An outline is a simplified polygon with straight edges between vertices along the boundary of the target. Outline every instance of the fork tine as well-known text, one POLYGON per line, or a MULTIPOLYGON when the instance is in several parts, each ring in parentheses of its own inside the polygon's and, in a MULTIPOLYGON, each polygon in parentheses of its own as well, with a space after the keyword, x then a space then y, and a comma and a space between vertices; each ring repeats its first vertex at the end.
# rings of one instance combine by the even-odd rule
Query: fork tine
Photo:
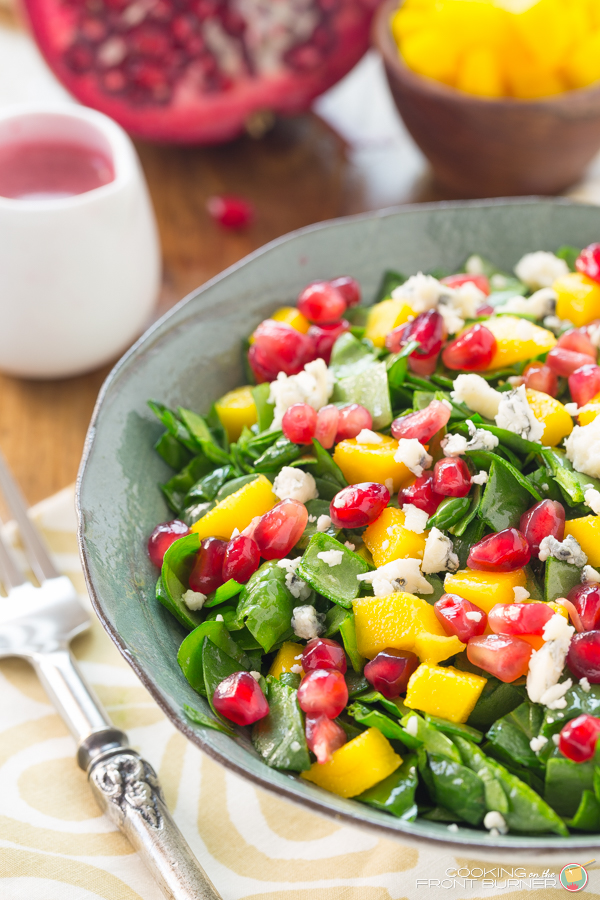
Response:
MULTIPOLYGON (((33 572, 40 583, 50 578, 58 577, 59 575, 37 530, 29 517, 25 500, 10 471, 1 451, 0 452, 0 488, 11 511, 17 523, 33 572)), ((23 577, 11 554, 6 563, 6 546, 0 552, 0 563, 6 571, 7 578, 12 581, 14 576, 20 578, 17 584, 23 583, 23 577)))
MULTIPOLYGON (((12 551, 7 544, 0 530, 0 578, 7 592, 11 589, 23 584, 27 581, 16 561, 12 551)), ((0 529, 3 523, 0 520, 0 529)))

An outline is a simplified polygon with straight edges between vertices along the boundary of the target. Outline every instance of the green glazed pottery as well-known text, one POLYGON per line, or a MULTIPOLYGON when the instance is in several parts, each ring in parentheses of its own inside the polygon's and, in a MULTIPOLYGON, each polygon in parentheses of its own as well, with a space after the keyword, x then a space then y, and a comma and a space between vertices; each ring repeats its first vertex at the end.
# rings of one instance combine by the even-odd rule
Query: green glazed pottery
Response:
POLYGON ((397 269, 408 275, 437 268, 457 270, 471 253, 479 253, 509 271, 528 250, 554 250, 565 244, 581 247, 600 239, 600 209, 559 200, 524 199, 421 205, 363 215, 311 226, 272 242, 194 292, 147 332, 116 365, 103 386, 89 431, 78 483, 79 540, 90 594, 97 614, 118 648, 175 726, 214 759, 266 789, 347 822, 376 828, 407 843, 423 840, 445 842, 446 849, 502 852, 510 857, 586 847, 593 857, 599 839, 597 835, 548 836, 491 835, 463 827, 452 833, 444 824, 425 821, 405 822, 354 801, 342 799, 296 777, 268 768, 258 757, 245 733, 234 738, 189 722, 182 707, 187 704, 209 713, 205 700, 191 689, 179 668, 175 654, 186 632, 153 597, 157 573, 147 557, 145 542, 156 524, 172 518, 157 484, 168 479, 171 472, 152 447, 162 430, 145 403, 149 398, 206 412, 214 399, 245 381, 240 343, 276 306, 293 305, 299 292, 309 281, 349 274, 360 280, 367 303, 373 297, 384 269, 397 269))

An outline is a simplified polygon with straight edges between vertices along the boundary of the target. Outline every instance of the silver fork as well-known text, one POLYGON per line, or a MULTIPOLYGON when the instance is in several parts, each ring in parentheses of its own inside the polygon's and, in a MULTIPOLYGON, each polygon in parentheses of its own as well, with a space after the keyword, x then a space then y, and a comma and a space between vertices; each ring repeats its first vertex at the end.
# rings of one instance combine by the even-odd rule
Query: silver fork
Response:
POLYGON ((87 774, 92 791, 101 809, 124 834, 142 858, 166 896, 175 900, 221 900, 221 896, 199 864, 166 807, 155 772, 147 761, 129 746, 126 734, 114 726, 86 681, 69 649, 70 640, 92 625, 90 617, 81 605, 71 581, 57 571, 35 527, 29 517, 24 499, 0 452, 0 489, 17 523, 29 562, 41 587, 36 587, 26 578, 13 553, 0 534, 0 579, 9 597, 0 599, 0 657, 21 656, 32 663, 49 698, 69 729, 77 744, 77 763, 87 774))

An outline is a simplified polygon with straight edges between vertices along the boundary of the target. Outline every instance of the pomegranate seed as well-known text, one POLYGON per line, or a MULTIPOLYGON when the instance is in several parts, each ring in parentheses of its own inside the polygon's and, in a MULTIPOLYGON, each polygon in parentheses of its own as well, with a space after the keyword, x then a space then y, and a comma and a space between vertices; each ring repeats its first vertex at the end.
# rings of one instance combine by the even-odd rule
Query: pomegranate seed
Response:
POLYGON ((483 275, 457 274, 442 278, 440 282, 454 289, 461 287, 463 284, 472 283, 488 297, 490 293, 490 286, 488 278, 483 275))
POLYGON ((218 684, 213 695, 212 702, 214 707, 221 715, 239 725, 249 725, 265 717, 269 712, 268 703, 259 684, 252 675, 244 671, 240 671, 229 676, 218 684))
POLYGON ((305 727, 306 738, 308 747, 315 755, 319 764, 324 764, 330 760, 334 752, 345 744, 347 739, 343 728, 333 720, 323 715, 317 716, 306 716, 305 727))
POLYGON ((593 358, 594 362, 596 361, 597 351, 587 333, 584 329, 571 329, 560 336, 557 341, 557 346, 564 349, 587 355, 593 358))
POLYGON ((577 271, 591 279, 600 282, 600 244, 594 243, 583 250, 576 261, 576 267, 577 271))
POLYGON ((473 603, 455 594, 443 594, 434 605, 434 611, 437 618, 448 635, 458 637, 461 642, 466 643, 472 638, 484 634, 487 622, 487 615, 473 603))
POLYGON ((308 333, 314 343, 316 356, 322 358, 329 363, 333 347, 338 338, 343 334, 350 330, 350 324, 345 318, 339 321, 331 324, 312 324, 309 329, 308 333))
POLYGON ((148 554, 152 563, 159 568, 162 566, 164 556, 169 547, 178 539, 191 533, 189 527, 180 520, 176 519, 169 522, 158 525, 152 533, 148 541, 147 548, 148 554))
POLYGON ((227 542, 211 537, 204 540, 189 578, 189 586, 191 590, 207 594, 211 593, 224 583, 223 571, 227 542))
POLYGON ((547 354, 546 363, 558 376, 567 377, 573 374, 577 369, 590 364, 590 356, 584 353, 581 353, 559 347, 555 347, 547 354))
POLYGON ((280 371, 288 375, 298 374, 303 368, 305 364, 314 358, 314 345, 310 338, 285 323, 272 320, 265 320, 258 327, 254 333, 254 341, 249 350, 249 361, 257 380, 261 382, 274 380, 280 371))
POLYGON ((600 392, 600 366, 591 363, 587 363, 576 370, 569 377, 568 384, 572 399, 580 406, 582 406, 589 402, 596 394, 600 392))
POLYGON ((365 482, 348 486, 337 493, 330 505, 330 516, 334 524, 340 528, 360 528, 369 524, 377 519, 390 500, 390 493, 387 487, 379 483, 365 482))
POLYGON ((447 344, 442 353, 442 361, 447 368, 453 370, 480 371, 487 369, 490 365, 495 354, 497 346, 496 340, 491 331, 481 324, 477 323, 447 344))
POLYGON ((254 218, 254 208, 249 202, 240 197, 232 195, 224 195, 220 196, 212 196, 207 201, 207 209, 212 218, 224 228, 230 230, 239 230, 248 226, 254 218))
POLYGON ((326 281, 318 281, 308 285, 300 294, 297 303, 298 310, 311 322, 319 325, 328 324, 336 322, 341 318, 347 307, 343 294, 326 281))
POLYGON ((444 321, 438 310, 431 310, 420 314, 412 321, 396 328, 386 336, 386 348, 392 352, 397 352, 410 341, 419 341, 420 347, 411 353, 408 359, 409 368, 416 374, 423 375, 432 374, 435 370, 439 353, 446 335, 444 321))
POLYGON ((488 623, 491 630, 497 634, 520 635, 528 634, 535 635, 542 635, 544 627, 549 620, 554 615, 554 611, 544 603, 539 602, 521 603, 496 604, 488 615, 488 623))
POLYGON ((576 585, 568 594, 567 600, 573 604, 579 616, 582 627, 584 631, 594 631, 598 629, 600 625, 600 585, 595 583, 576 585))
POLYGON ((347 668, 347 661, 343 647, 338 643, 332 640, 325 638, 314 638, 309 641, 304 649, 302 656, 302 667, 306 673, 313 670, 318 669, 336 670, 344 674, 347 668))
POLYGON ((558 393, 558 376, 547 366, 539 362, 535 362, 527 365, 523 373, 525 387, 534 390, 548 394, 549 396, 556 397, 558 393))
POLYGON ((305 403, 297 403, 288 408, 285 413, 282 420, 282 427, 283 433, 288 440, 296 444, 310 444, 315 434, 317 423, 317 413, 312 407, 305 403))
POLYGON ((338 429, 340 417, 340 412, 336 406, 329 404, 320 409, 317 415, 317 422, 314 436, 325 449, 329 449, 333 446, 338 429))
POLYGON ((223 582, 234 579, 241 584, 245 584, 254 572, 258 569, 260 562, 260 552, 258 546, 254 540, 246 535, 240 534, 229 541, 225 554, 222 574, 223 582))
POLYGON ((411 504, 426 512, 431 516, 435 513, 439 505, 443 499, 442 495, 437 493, 434 489, 433 484, 433 473, 426 473, 416 479, 413 484, 403 489, 398 495, 398 501, 401 508, 405 504, 411 504))
POLYGON ((509 528, 486 537, 471 547, 467 562, 469 568, 486 571, 512 571, 527 565, 531 556, 529 544, 523 535, 516 528, 509 528))
POLYGON ((364 669, 364 676, 374 689, 390 700, 405 692, 411 675, 419 665, 419 659, 414 653, 393 648, 388 648, 376 655, 374 659, 367 663, 364 669))
POLYGON ((546 498, 532 507, 521 516, 519 527, 520 531, 525 537, 529 545, 532 556, 538 556, 541 542, 545 537, 551 536, 562 542, 564 537, 565 519, 565 510, 561 503, 546 498))
POLYGON ((476 317, 489 317, 493 315, 495 311, 494 307, 488 304, 485 304, 477 308, 476 313, 476 317))
POLYGON ((335 439, 336 443, 343 440, 354 438, 364 429, 371 429, 372 425, 372 417, 369 411, 364 407, 358 404, 352 404, 339 410, 339 421, 338 428, 335 439))
POLYGON ((344 709, 348 702, 348 689, 342 673, 336 670, 314 669, 303 678, 298 689, 298 702, 302 710, 307 714, 313 716, 323 715, 331 719, 336 718, 344 709))
POLYGON ((308 513, 306 507, 297 500, 287 499, 279 503, 261 517, 254 530, 253 536, 259 548, 261 556, 267 560, 284 558, 300 539, 308 521, 308 513))
POLYGON ((594 757, 600 728, 600 719, 588 714, 583 714, 565 724, 560 733, 558 747, 564 756, 577 763, 587 762, 594 757))
POLYGON ((586 677, 590 683, 600 684, 600 631, 594 630, 573 635, 567 658, 567 664, 570 670, 579 678, 586 677))
POLYGON ((426 408, 395 419, 392 423, 391 430, 393 437, 398 440, 402 438, 419 440, 423 444, 427 442, 442 428, 446 425, 450 417, 451 411, 445 402, 433 400, 426 408))
POLYGON ((467 656, 470 662, 504 682, 509 683, 527 674, 532 647, 529 643, 515 636, 493 634, 491 635, 474 637, 467 643, 467 656))
POLYGON ((433 487, 436 492, 444 496, 457 497, 464 497, 469 493, 471 486, 471 474, 465 461, 459 457, 453 458, 448 457, 439 460, 435 463, 433 475, 433 487))
POLYGON ((361 290, 359 282, 350 276, 342 276, 330 281, 330 285, 341 293, 348 307, 353 307, 359 304, 361 299, 361 290))

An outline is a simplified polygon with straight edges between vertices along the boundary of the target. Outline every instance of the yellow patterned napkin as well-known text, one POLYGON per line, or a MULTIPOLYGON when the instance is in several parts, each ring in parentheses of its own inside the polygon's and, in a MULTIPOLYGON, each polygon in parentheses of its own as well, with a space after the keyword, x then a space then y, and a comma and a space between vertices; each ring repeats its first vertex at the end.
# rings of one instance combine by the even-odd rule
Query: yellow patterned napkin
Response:
MULTIPOLYGON (((168 722, 95 619, 92 629, 72 643, 76 656, 115 724, 127 731, 133 744, 157 769, 169 807, 195 853, 225 900, 396 900, 400 898, 476 898, 501 894, 514 900, 535 896, 543 900, 561 896, 562 888, 541 877, 544 869, 557 876, 560 866, 537 865, 516 869, 525 863, 502 861, 514 878, 491 871, 495 865, 455 857, 427 844, 415 849, 368 831, 336 823, 256 788, 203 755, 168 722), (469 882, 467 871, 478 876, 484 865, 489 873, 486 885, 480 876, 469 882), (542 878, 528 890, 522 879, 535 874, 542 878)), ((136 854, 96 807, 85 778, 74 761, 74 742, 49 703, 29 664, 16 659, 0 661, 0 899, 10 900, 164 900, 136 854)), ((73 490, 69 488, 38 505, 33 512, 60 569, 73 580, 85 603, 89 606, 77 551, 73 490)), ((586 893, 600 884, 592 871, 586 893)), ((563 859, 561 866, 586 859, 563 859)))

